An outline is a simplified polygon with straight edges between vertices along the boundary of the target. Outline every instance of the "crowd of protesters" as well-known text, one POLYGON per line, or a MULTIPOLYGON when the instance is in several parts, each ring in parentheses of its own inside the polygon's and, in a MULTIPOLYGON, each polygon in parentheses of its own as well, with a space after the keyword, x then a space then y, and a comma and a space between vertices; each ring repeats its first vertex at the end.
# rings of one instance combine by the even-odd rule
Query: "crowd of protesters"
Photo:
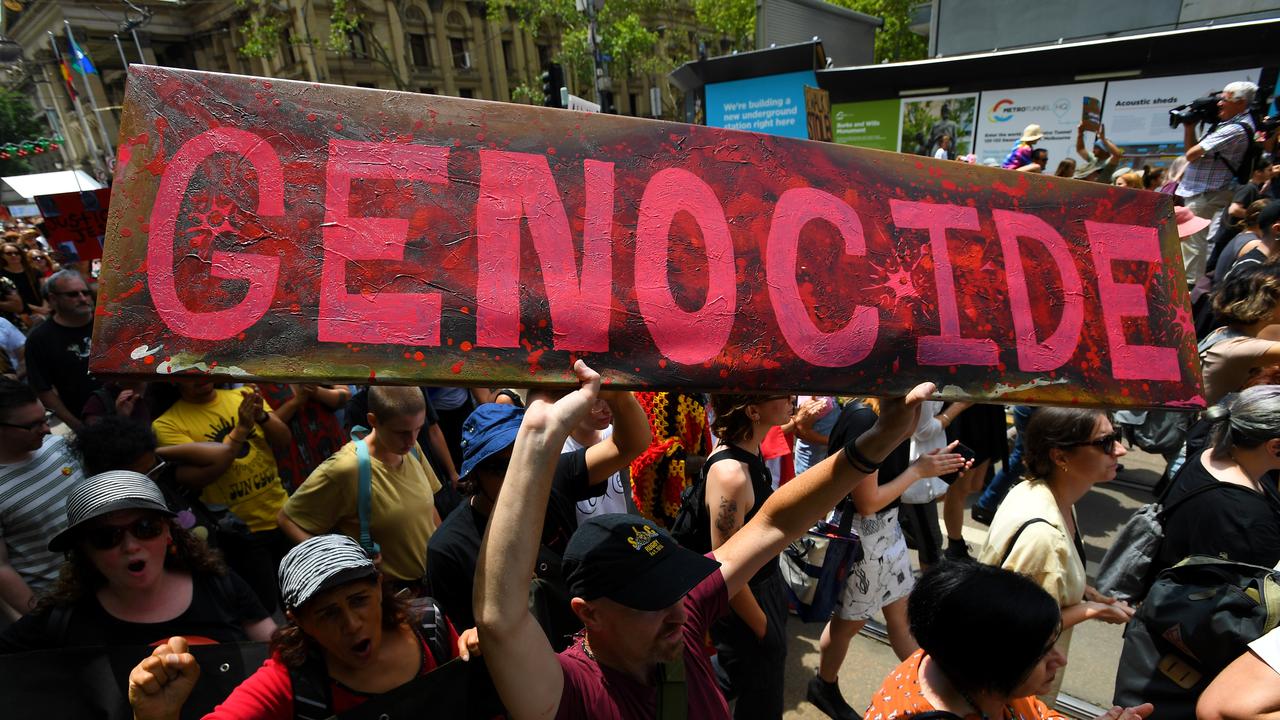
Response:
MULTIPOLYGON (((1115 478, 1135 428, 1176 418, 1159 495, 1167 505, 1196 494, 1197 511, 1171 513, 1149 578, 1198 554, 1271 568, 1280 560, 1280 280, 1280 163, 1251 152, 1253 85, 1232 82, 1221 95, 1222 124, 1201 138, 1188 129, 1186 154, 1170 170, 1122 167, 1124 153, 1099 130, 1091 147, 1080 129, 1074 158, 1059 161, 1057 175, 1174 194, 1210 410, 1199 417, 937 401, 929 383, 898 399, 606 391, 586 363, 574 364, 578 390, 97 381, 86 365, 96 298, 89 277, 55 265, 36 228, 6 232, 0 283, 0 527, 0 654, 96 647, 147 647, 136 667, 115 678, 139 719, 176 718, 197 710, 216 718, 329 717, 423 682, 456 659, 467 661, 481 678, 464 684, 470 716, 527 718, 779 718, 782 714, 790 597, 778 555, 819 520, 845 518, 862 545, 820 637, 820 659, 805 690, 808 701, 831 718, 966 717, 1053 718, 1074 627, 1086 622, 1134 623, 1140 598, 1112 596, 1090 584, 1076 506, 1095 486, 1115 478), (852 640, 875 615, 883 615, 898 665, 863 710, 847 703, 838 680, 852 640), (207 707, 190 708, 201 671, 194 647, 248 641, 270 642, 267 661, 207 707), (961 533, 965 510, 990 530, 983 545, 970 547, 961 533), (691 504, 698 544, 668 532, 691 504), (1247 183, 1221 168, 1252 159, 1247 183)), ((1257 635, 1205 690, 1199 706, 1203 717, 1254 717, 1280 710, 1280 634, 1257 635)), ((1051 161, 1032 124, 1002 164, 1011 170, 1046 172, 1051 161)), ((1112 707, 1106 718, 1146 718, 1162 700, 1142 697, 1112 707)), ((941 132, 934 157, 950 158, 954 132, 941 132)))

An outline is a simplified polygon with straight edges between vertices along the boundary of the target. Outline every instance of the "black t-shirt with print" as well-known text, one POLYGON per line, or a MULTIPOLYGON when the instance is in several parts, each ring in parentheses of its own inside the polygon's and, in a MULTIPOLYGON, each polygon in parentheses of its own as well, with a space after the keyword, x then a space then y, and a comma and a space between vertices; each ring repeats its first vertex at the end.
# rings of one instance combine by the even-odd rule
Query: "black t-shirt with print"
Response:
POLYGON ((88 364, 92 323, 87 323, 80 327, 68 327, 60 324, 53 319, 49 319, 36 326, 29 335, 25 347, 25 355, 29 384, 40 393, 55 388, 63 405, 76 417, 80 417, 87 400, 102 384, 90 375, 88 364))
MULTIPOLYGON (((488 517, 474 509, 469 502, 465 502, 446 518, 430 539, 428 546, 427 573, 431 593, 455 627, 460 631, 476 626, 472 606, 472 594, 481 541, 488 517)), ((563 553, 569 539, 577 527, 575 502, 598 496, 606 490, 607 482, 590 485, 586 459, 586 448, 561 454, 556 469, 543 527, 542 544, 559 554, 563 553)))
POLYGON ((248 640, 243 624, 260 621, 269 615, 247 584, 232 572, 225 576, 193 575, 192 600, 185 612, 170 620, 157 623, 138 623, 121 620, 107 613, 92 592, 67 609, 26 615, 0 634, 0 654, 70 647, 152 645, 178 635, 197 640, 203 638, 217 642, 239 642, 248 640))

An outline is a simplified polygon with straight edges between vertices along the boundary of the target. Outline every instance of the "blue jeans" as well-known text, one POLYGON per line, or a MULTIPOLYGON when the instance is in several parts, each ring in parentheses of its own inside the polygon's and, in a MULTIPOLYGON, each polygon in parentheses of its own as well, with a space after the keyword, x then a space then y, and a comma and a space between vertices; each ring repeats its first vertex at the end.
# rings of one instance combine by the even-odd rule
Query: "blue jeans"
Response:
POLYGON ((1030 418, 1035 408, 1030 406, 1014 406, 1013 411, 1015 438, 1012 449, 1008 457, 1008 464, 1000 469, 975 503, 985 510, 994 512, 1010 489, 1022 476, 1025 469, 1023 459, 1023 435, 1030 418))

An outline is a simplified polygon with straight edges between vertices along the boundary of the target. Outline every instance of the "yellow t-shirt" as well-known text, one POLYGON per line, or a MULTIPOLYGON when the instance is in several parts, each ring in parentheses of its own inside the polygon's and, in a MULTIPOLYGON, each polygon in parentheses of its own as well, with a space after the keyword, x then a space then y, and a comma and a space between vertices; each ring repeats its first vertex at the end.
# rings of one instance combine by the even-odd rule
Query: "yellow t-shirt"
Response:
MULTIPOLYGON (((370 456, 371 484, 370 534, 381 550, 383 572, 393 579, 405 581, 417 580, 425 576, 427 543, 436 528, 434 517, 434 495, 442 486, 423 455, 420 447, 415 446, 415 451, 405 456, 398 468, 389 467, 375 457, 370 456)), ((314 534, 337 531, 358 540, 360 527, 357 505, 358 464, 354 442, 349 442, 316 468, 285 504, 285 514, 303 529, 314 534)))
MULTIPOLYGON (((980 562, 993 565, 1001 562, 1020 526, 1034 518, 1043 518, 1049 522, 1027 525, 1001 567, 1028 576, 1045 590, 1065 609, 1083 601, 1087 579, 1083 560, 1067 532, 1065 520, 1047 483, 1041 480, 1027 480, 1015 486, 1001 504, 992 522, 986 543, 978 558, 980 562)), ((1063 628, 1055 645, 1065 656, 1068 652, 1073 628, 1063 628)), ((1054 698, 1065 674, 1059 672, 1051 693, 1043 697, 1054 698)))
MULTIPOLYGON (((275 457, 261 430, 256 427, 245 445, 245 454, 237 459, 221 477, 203 489, 201 499, 208 504, 226 505, 255 532, 278 528, 277 515, 287 496, 279 479, 275 457)), ((236 425, 242 396, 239 390, 217 389, 215 401, 201 405, 180 400, 152 423, 159 445, 166 446, 194 442, 222 442, 236 425)))

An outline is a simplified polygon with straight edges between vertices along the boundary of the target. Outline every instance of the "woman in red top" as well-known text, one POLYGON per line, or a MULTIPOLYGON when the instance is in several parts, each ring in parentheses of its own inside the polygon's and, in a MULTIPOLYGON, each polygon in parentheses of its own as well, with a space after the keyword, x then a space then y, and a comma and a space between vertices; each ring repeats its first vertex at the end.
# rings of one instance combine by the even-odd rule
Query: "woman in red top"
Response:
MULTIPOLYGON (((428 673, 451 657, 479 652, 473 628, 459 638, 438 611, 438 622, 444 623, 442 643, 431 637, 405 603, 384 591, 381 576, 359 544, 346 536, 321 534, 302 543, 285 555, 279 570, 281 593, 289 623, 272 635, 272 656, 207 716, 205 720, 290 720, 304 713, 295 714, 295 698, 306 701, 305 716, 331 717, 428 673), (315 677, 319 692, 294 684, 294 678, 315 677)), ((183 637, 174 637, 132 670, 128 695, 137 720, 176 720, 200 673, 183 637)))
MULTIPOLYGON (((1029 578, 993 566, 957 561, 940 564, 923 577, 909 598, 908 611, 912 632, 921 647, 888 675, 873 697, 863 720, 903 719, 940 711, 945 714, 931 716, 970 720, 1063 720, 1064 716, 1045 706, 1035 695, 1047 691, 1067 660, 1054 646, 1061 627, 1061 614, 1056 601, 1029 578)), ((1097 720, 1142 720, 1154 711, 1150 703, 1131 708, 1114 707, 1097 720)))

